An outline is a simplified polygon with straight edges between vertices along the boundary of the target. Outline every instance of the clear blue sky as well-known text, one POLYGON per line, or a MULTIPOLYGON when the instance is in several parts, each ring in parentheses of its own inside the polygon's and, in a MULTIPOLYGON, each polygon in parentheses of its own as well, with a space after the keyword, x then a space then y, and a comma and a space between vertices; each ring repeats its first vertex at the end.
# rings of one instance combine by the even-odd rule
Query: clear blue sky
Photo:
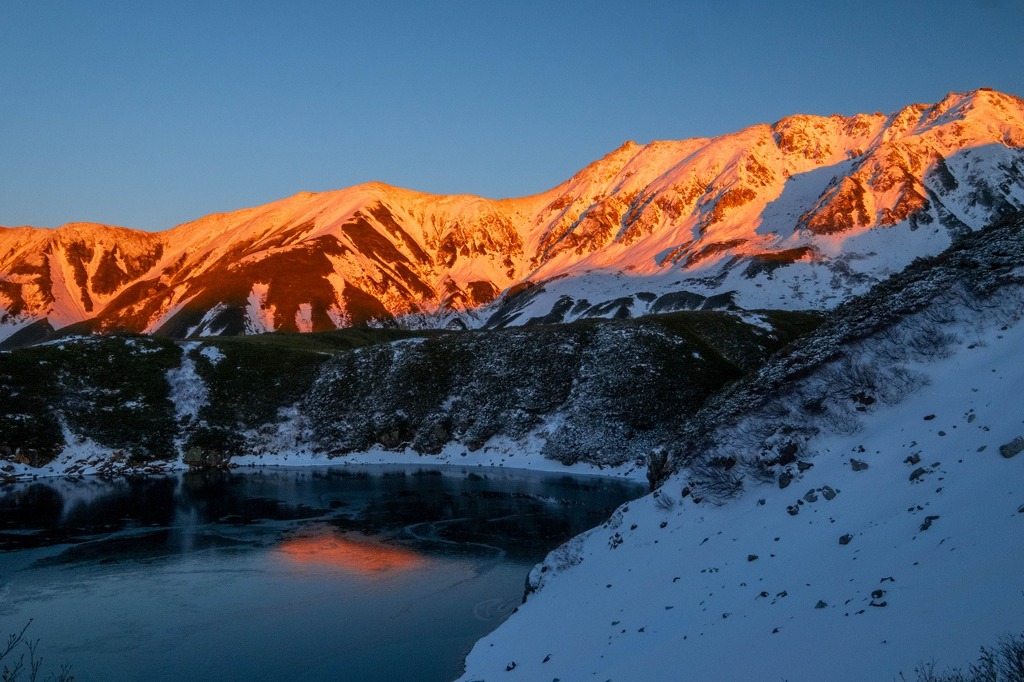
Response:
POLYGON ((648 141, 720 134, 794 113, 890 112, 910 102, 936 102, 948 92, 988 86, 1024 97, 1024 4, 1018 0, 701 1, 632 2, 477 1, 361 2, 130 0, 1 0, 0 5, 0 225, 53 226, 80 219, 156 231, 214 212, 265 203, 303 190, 330 190, 374 179, 426 192, 519 196, 546 190, 627 140, 648 141))

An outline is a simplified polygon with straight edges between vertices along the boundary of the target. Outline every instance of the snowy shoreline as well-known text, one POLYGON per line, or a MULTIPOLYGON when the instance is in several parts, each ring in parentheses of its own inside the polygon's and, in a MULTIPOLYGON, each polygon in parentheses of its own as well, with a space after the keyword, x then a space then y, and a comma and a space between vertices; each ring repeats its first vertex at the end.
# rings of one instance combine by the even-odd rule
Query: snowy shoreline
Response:
MULTIPOLYGON (((233 457, 226 469, 341 467, 349 465, 403 465, 480 467, 612 478, 647 483, 646 467, 638 463, 628 463, 615 467, 581 462, 565 465, 527 450, 513 451, 509 442, 501 446, 489 444, 472 453, 459 444, 452 444, 437 455, 423 455, 411 450, 393 451, 380 448, 333 457, 308 451, 288 451, 277 454, 250 454, 233 457)), ((110 477, 160 475, 190 471, 189 467, 180 459, 150 462, 137 466, 87 439, 70 447, 57 460, 40 468, 14 463, 8 465, 0 475, 0 483, 13 483, 52 478, 75 478, 87 476, 110 477)))

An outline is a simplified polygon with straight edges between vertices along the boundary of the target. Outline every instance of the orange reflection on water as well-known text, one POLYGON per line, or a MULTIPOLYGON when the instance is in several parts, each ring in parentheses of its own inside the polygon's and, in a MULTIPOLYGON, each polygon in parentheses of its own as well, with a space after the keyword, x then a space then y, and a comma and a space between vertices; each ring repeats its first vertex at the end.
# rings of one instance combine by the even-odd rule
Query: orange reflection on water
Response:
POLYGON ((385 571, 407 570, 415 568, 425 563, 425 558, 409 550, 367 541, 356 541, 338 536, 326 534, 287 540, 279 548, 294 563, 302 565, 310 564, 331 566, 360 573, 366 575, 372 575, 385 571))

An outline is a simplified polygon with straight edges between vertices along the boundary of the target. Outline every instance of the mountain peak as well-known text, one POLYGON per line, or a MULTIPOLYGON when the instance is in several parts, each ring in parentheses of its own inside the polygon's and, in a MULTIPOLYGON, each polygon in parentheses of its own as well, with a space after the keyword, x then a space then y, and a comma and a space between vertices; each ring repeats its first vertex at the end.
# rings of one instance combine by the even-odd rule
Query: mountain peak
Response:
POLYGON ((55 230, 0 230, 0 340, 45 317, 55 326, 81 321, 94 330, 126 329, 184 335, 320 329, 395 317, 421 324, 510 324, 663 311, 685 306, 828 308, 901 268, 917 256, 938 252, 959 235, 1024 208, 1024 100, 994 90, 948 94, 937 104, 912 104, 892 114, 795 115, 719 137, 623 144, 560 185, 536 196, 496 201, 468 195, 432 195, 374 181, 332 192, 302 192, 263 206, 207 216, 158 234, 86 223, 71 223, 55 230), (524 282, 540 283, 525 294, 524 282), (44 246, 51 235, 60 246, 44 246))

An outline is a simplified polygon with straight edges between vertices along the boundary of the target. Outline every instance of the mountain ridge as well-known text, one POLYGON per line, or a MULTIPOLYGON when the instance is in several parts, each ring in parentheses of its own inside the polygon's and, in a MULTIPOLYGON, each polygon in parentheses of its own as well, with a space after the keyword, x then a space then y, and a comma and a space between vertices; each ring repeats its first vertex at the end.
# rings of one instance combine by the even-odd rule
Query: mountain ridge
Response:
POLYGON ((592 316, 630 316, 686 307, 829 308, 907 265, 913 257, 938 253, 956 237, 1024 206, 1024 101, 985 89, 950 95, 934 105, 914 104, 893 113, 821 116, 795 115, 718 137, 622 145, 550 190, 522 198, 490 199, 468 195, 433 195, 374 182, 322 193, 303 192, 260 206, 211 215, 156 233, 79 222, 55 228, 3 228, 0 232, 0 341, 9 345, 55 332, 133 331, 173 336, 323 330, 370 322, 419 326, 498 326, 535 320, 564 321, 592 316))

